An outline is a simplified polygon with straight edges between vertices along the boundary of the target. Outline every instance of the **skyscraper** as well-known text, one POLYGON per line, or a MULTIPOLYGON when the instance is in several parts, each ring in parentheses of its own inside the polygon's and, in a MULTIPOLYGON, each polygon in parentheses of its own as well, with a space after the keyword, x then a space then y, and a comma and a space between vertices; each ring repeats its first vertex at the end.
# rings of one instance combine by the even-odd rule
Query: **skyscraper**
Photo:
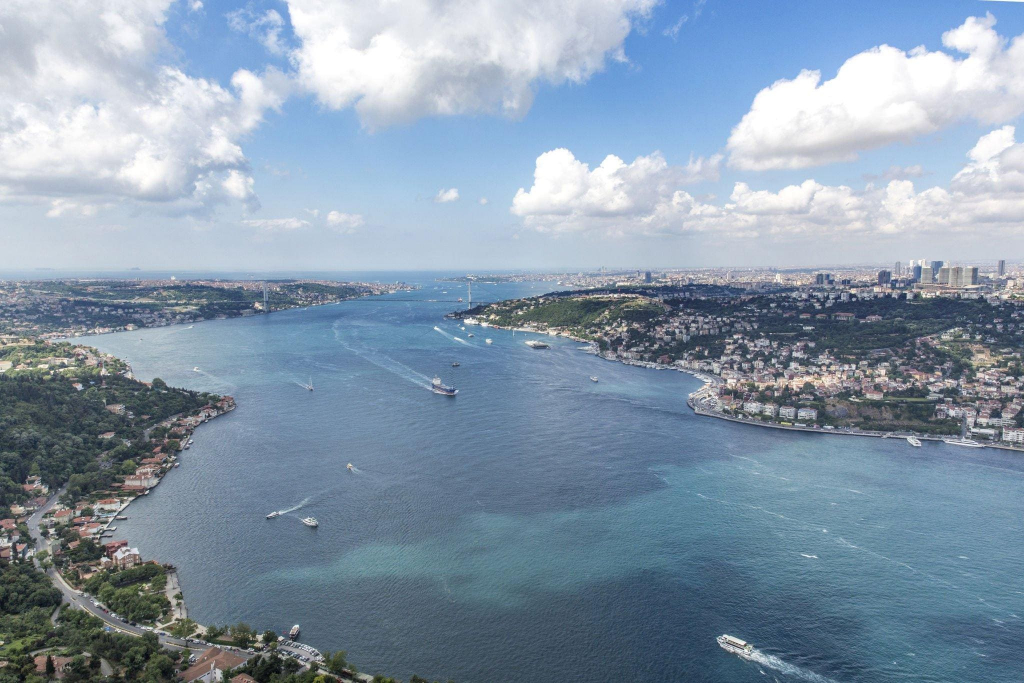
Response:
POLYGON ((933 284, 935 278, 933 269, 929 266, 921 267, 919 282, 923 284, 933 284))
POLYGON ((652 275, 651 271, 646 271, 644 275, 644 282, 647 283, 651 283, 652 281, 652 275))
POLYGON ((963 281, 962 286, 968 286, 977 285, 979 282, 979 269, 975 266, 970 267, 965 267, 963 270, 963 281))
POLYGON ((922 265, 916 263, 913 267, 912 273, 913 279, 920 282, 922 277, 922 265))
POLYGON ((896 277, 902 275, 902 264, 900 261, 896 261, 894 265, 893 273, 896 277))
POLYGON ((936 280, 937 284, 944 285, 950 285, 955 286, 951 281, 951 273, 952 269, 948 267, 941 267, 937 273, 936 280))
POLYGON ((997 276, 1002 278, 1005 274, 1006 268, 1005 269, 1006 264, 1005 260, 1000 259, 997 263, 997 276))
POLYGON ((877 284, 881 286, 885 286, 890 284, 891 280, 892 273, 888 270, 879 270, 877 277, 877 284))
POLYGON ((931 261, 930 264, 933 273, 937 274, 942 267, 943 267, 944 263, 943 261, 931 261))
POLYGON ((964 287, 964 267, 953 267, 951 268, 944 268, 944 270, 948 270, 948 285, 952 287, 964 287))

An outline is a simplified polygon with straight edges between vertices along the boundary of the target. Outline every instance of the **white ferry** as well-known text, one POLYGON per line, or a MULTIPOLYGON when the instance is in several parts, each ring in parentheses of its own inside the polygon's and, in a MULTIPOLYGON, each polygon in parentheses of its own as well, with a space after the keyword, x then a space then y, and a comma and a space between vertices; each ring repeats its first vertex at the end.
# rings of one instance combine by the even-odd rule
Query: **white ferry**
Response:
POLYGON ((742 640, 729 635, 723 634, 716 638, 719 645, 728 652, 747 659, 751 659, 754 651, 753 646, 742 640))
POLYGON ((314 528, 318 528, 318 521, 313 517, 308 517, 301 520, 303 524, 309 527, 314 528))
POLYGON ((299 636, 300 632, 300 626, 297 624, 290 629, 289 634, 289 638, 293 640, 299 636))
POLYGON ((524 343, 528 346, 534 349, 546 349, 551 347, 548 344, 542 341, 538 340, 529 340, 524 343))
POLYGON ((962 439, 954 439, 951 438, 943 440, 945 444, 974 448, 984 448, 985 445, 973 440, 964 438, 962 439))
POLYGON ((922 445, 921 441, 917 437, 913 436, 907 436, 906 441, 912 446, 917 447, 921 447, 922 445))

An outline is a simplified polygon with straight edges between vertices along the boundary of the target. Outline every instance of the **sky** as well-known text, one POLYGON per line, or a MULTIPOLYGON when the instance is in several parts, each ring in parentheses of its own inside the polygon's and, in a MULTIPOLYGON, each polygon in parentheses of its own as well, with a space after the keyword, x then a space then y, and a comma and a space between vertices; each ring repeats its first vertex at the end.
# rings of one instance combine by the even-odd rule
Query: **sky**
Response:
POLYGON ((387 0, 5 0, 0 9, 0 269, 52 268, 69 269, 371 270, 655 268, 699 266, 803 266, 922 259, 964 262, 1024 258, 1024 0, 821 1, 817 0, 387 0))

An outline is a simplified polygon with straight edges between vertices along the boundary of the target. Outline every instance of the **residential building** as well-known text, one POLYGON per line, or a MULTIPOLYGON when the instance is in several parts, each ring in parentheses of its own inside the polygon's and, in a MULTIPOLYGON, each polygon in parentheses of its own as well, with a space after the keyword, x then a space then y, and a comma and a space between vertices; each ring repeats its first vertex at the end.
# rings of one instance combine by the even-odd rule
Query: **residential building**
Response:
POLYGON ((224 679, 223 672, 237 667, 248 661, 245 657, 212 646, 200 656, 194 665, 179 675, 187 683, 199 682, 204 683, 219 683, 224 679))
POLYGON ((800 408, 797 412, 797 419, 803 421, 812 421, 816 420, 817 416, 817 410, 812 408, 800 408))

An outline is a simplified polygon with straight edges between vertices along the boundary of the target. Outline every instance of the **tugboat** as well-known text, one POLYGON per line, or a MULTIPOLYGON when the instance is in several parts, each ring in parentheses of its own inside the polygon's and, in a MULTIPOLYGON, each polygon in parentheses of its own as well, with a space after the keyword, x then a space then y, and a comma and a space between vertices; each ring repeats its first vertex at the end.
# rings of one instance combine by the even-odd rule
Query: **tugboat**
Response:
POLYGON ((432 381, 431 390, 435 393, 442 395, 453 397, 458 393, 458 390, 451 386, 445 385, 440 378, 435 376, 432 381))
POLYGON ((308 517, 301 520, 303 524, 309 527, 314 528, 318 528, 318 521, 313 517, 308 517))
POLYGON ((729 635, 723 634, 715 639, 722 648, 731 653, 746 659, 751 659, 754 651, 753 646, 742 640, 729 635))

